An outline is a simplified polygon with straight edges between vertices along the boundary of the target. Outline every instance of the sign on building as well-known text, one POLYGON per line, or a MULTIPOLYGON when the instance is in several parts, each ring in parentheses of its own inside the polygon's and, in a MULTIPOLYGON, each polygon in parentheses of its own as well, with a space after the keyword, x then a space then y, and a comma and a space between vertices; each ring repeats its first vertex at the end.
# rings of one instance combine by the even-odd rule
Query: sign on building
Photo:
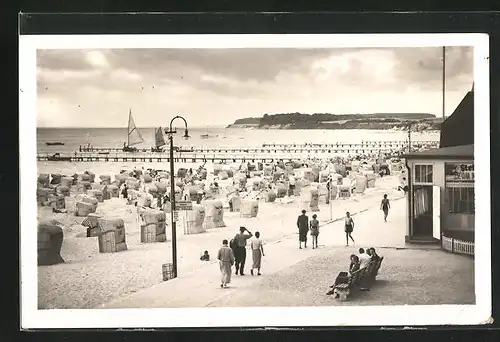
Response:
POLYGON ((469 183, 473 184, 475 179, 474 164, 472 163, 445 163, 445 177, 447 183, 469 183))
POLYGON ((188 210, 193 210, 193 203, 190 201, 176 201, 175 206, 176 208, 174 209, 183 211, 188 210))
POLYGON ((339 189, 338 196, 338 198, 349 198, 351 194, 350 189, 339 189))

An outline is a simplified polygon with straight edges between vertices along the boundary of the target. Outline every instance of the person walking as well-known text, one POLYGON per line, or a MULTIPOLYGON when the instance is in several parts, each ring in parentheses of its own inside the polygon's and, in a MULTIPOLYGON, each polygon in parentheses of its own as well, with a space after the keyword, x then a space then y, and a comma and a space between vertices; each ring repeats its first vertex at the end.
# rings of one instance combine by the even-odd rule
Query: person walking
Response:
POLYGON ((288 196, 290 197, 294 196, 295 188, 295 177, 292 175, 290 175, 289 178, 289 183, 288 196))
POLYGON ((235 261, 235 257, 232 249, 228 247, 228 242, 225 238, 222 242, 222 246, 218 252, 217 258, 219 262, 221 274, 221 283, 220 287, 222 288, 226 287, 231 281, 231 268, 235 261))
POLYGON ((390 206, 390 204, 387 193, 386 195, 385 193, 381 202, 381 207, 380 207, 384 214, 384 222, 387 222, 387 217, 389 212, 390 206))
POLYGON ((169 212, 171 209, 171 205, 170 198, 167 193, 163 196, 162 203, 162 210, 165 212, 169 212))
POLYGON ((331 193, 332 177, 330 174, 328 180, 326 184, 327 192, 326 204, 330 204, 331 197, 331 193))
POLYGON ((157 200, 157 206, 158 210, 162 210, 162 196, 160 195, 158 195, 157 200))
POLYGON ((261 270, 261 262, 262 256, 264 256, 263 244, 261 240, 260 239, 260 232, 255 232, 255 237, 251 242, 250 246, 251 246, 253 262, 251 273, 252 277, 254 274, 254 269, 257 269, 257 275, 261 276, 260 268, 261 270))
POLYGON ((299 231, 299 249, 302 249, 302 242, 304 242, 304 248, 307 248, 307 235, 309 228, 309 222, 308 217, 306 214, 306 210, 302 210, 302 214, 298 216, 297 222, 297 226, 299 231))
POLYGON ((352 241, 354 245, 354 240, 351 234, 352 234, 354 227, 354 222, 349 212, 346 212, 345 223, 346 242, 346 246, 349 246, 349 237, 352 241))
POLYGON ((128 197, 128 191, 127 184, 124 184, 123 188, 121 192, 122 195, 124 199, 127 199, 128 197))
POLYGON ((238 271, 241 276, 245 275, 244 274, 244 267, 246 259, 246 248, 247 240, 254 236, 253 234, 244 227, 240 227, 240 233, 236 234, 234 238, 232 244, 234 249, 235 261, 235 267, 236 269, 235 274, 238 275, 238 271), (248 233, 249 234, 245 234, 245 232, 248 233))
POLYGON ((318 247, 318 242, 317 244, 319 232, 319 221, 317 220, 317 216, 315 213, 312 217, 312 219, 310 222, 310 232, 312 239, 312 248, 314 249, 318 247))

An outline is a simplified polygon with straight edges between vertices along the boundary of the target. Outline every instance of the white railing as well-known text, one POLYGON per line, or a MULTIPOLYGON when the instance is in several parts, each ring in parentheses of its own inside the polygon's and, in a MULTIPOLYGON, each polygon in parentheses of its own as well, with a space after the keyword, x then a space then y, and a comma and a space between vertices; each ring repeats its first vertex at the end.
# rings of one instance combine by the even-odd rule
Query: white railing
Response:
POLYGON ((466 241, 458 239, 446 237, 447 236, 442 235, 441 244, 442 242, 442 248, 449 251, 453 253, 471 255, 473 256, 474 254, 475 245, 474 242, 466 241))
POLYGON ((464 241, 456 239, 453 239, 453 249, 454 253, 457 253, 470 255, 474 255, 474 246, 475 246, 474 242, 464 241))
POLYGON ((451 238, 449 238, 443 235, 442 238, 442 248, 448 251, 452 251, 453 249, 453 239, 451 238))

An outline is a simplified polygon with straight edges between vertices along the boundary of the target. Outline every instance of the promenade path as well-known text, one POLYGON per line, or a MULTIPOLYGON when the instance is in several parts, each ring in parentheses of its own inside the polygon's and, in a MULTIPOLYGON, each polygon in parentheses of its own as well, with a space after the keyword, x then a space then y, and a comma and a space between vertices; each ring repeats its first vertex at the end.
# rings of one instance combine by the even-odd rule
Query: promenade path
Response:
MULTIPOLYGON (((300 211, 300 203, 272 204, 273 210, 269 209, 259 214, 260 219, 236 219, 229 217, 225 223, 234 222, 232 230, 214 234, 191 236, 180 244, 179 252, 190 249, 187 245, 196 244, 200 249, 203 244, 220 246, 222 238, 230 238, 235 234, 239 225, 245 225, 252 231, 260 230, 266 243, 263 261, 262 276, 250 276, 251 254, 247 252, 246 276, 233 276, 230 288, 220 289, 220 275, 218 263, 216 259, 203 267, 189 267, 185 256, 180 258, 179 277, 127 296, 100 305, 95 308, 157 308, 180 307, 204 307, 220 302, 234 291, 249 287, 278 272, 289 269, 298 263, 331 250, 341 248, 351 254, 359 247, 393 247, 404 248, 406 205, 402 193, 395 190, 393 177, 378 179, 377 188, 368 190, 364 195, 345 200, 334 202, 334 220, 329 222, 329 207, 322 203, 318 216, 323 224, 320 229, 319 248, 313 250, 310 245, 305 249, 299 250, 296 219, 300 211), (344 216, 346 210, 354 214, 355 226, 353 236, 356 241, 354 246, 345 247, 344 216), (383 193, 388 193, 392 207, 387 223, 383 222, 383 216, 379 206, 383 193), (271 229, 270 225, 278 225, 278 227, 271 229)), ((211 249, 212 259, 216 250, 211 249)))
MULTIPOLYGON (((163 283, 161 269, 163 264, 172 261, 171 229, 167 228, 167 243, 140 243, 140 228, 137 223, 135 211, 132 206, 126 206, 123 199, 114 198, 99 204, 97 213, 104 216, 110 215, 123 218, 126 228, 126 238, 128 250, 117 253, 99 253, 97 237, 87 239, 84 227, 75 225, 75 219, 72 215, 47 213, 50 217, 61 222, 67 227, 61 253, 65 263, 55 265, 38 267, 38 308, 43 309, 86 309, 98 307, 104 303, 119 299, 163 283)), ((182 211, 179 216, 180 221, 177 226, 178 278, 168 283, 178 283, 183 278, 196 279, 214 279, 211 275, 201 276, 202 272, 210 272, 217 269, 216 260, 205 262, 198 260, 202 252, 206 249, 214 259, 223 239, 231 239, 238 230, 239 226, 244 225, 251 231, 260 231, 264 242, 271 246, 287 238, 293 240, 292 247, 297 240, 296 218, 305 204, 301 204, 301 199, 298 195, 292 199, 280 200, 274 203, 259 202, 259 212, 257 218, 241 218, 239 213, 225 210, 224 217, 226 227, 208 229, 204 234, 184 235, 182 211)), ((377 209, 384 192, 393 200, 403 195, 401 191, 397 192, 398 176, 389 176, 377 179, 375 188, 366 189, 365 194, 357 194, 349 199, 332 201, 332 215, 334 219, 342 219, 347 211, 354 213, 373 207, 377 209)), ((390 245, 403 244, 404 233, 393 234, 388 231, 380 231, 376 238, 390 245)), ((321 198, 320 210, 317 214, 321 223, 326 223, 330 218, 329 206, 324 203, 325 198, 321 198)), ((343 228, 338 228, 329 240, 327 245, 343 245, 343 228)), ((362 243, 364 232, 364 225, 361 221, 354 233, 362 243)), ((378 210, 375 222, 382 222, 382 213, 378 210)), ((320 243, 327 243, 327 236, 322 234, 320 243)), ((325 230, 334 228, 325 225, 325 230)))
POLYGON ((238 290, 228 291, 227 295, 220 296, 206 306, 213 307, 240 307, 333 306, 369 306, 392 305, 470 305, 475 303, 474 258, 467 256, 454 254, 437 249, 410 249, 378 248, 377 252, 385 258, 376 280, 370 291, 357 291, 345 302, 340 302, 331 296, 325 295, 338 273, 347 270, 349 255, 355 252, 354 248, 326 247, 322 252, 296 264, 255 281, 240 286, 241 281, 237 279, 238 290))

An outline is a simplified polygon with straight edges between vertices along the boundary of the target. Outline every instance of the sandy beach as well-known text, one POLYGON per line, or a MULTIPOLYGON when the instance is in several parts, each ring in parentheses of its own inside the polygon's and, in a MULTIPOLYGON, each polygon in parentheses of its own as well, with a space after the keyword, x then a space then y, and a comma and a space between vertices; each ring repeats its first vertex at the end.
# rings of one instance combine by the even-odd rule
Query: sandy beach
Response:
MULTIPOLYGON (((56 220, 63 230, 64 238, 61 249, 61 255, 65 262, 58 264, 38 267, 38 308, 43 309, 95 308, 102 304, 155 285, 162 282, 162 264, 171 262, 171 243, 170 214, 167 214, 167 241, 163 243, 140 243, 140 227, 136 218, 136 210, 133 205, 126 205, 126 200, 122 198, 112 198, 98 204, 96 214, 106 217, 110 216, 124 219, 127 250, 114 253, 99 253, 97 237, 86 237, 86 228, 81 225, 85 217, 78 217, 65 213, 53 213, 51 207, 39 207, 38 216, 40 222, 56 220)), ((230 212, 226 195, 232 187, 233 178, 218 181, 221 193, 219 197, 224 204, 224 222, 226 227, 212 228, 201 234, 184 234, 186 216, 186 212, 180 212, 177 228, 178 267, 179 277, 193 273, 213 262, 222 239, 231 239, 241 225, 252 231, 260 231, 265 242, 271 244, 297 233, 296 218, 305 205, 301 196, 293 196, 267 203, 260 194, 258 216, 253 218, 242 218, 239 212, 230 212), (198 260, 205 249, 213 258, 209 263, 198 260)), ((390 198, 404 194, 396 189, 401 183, 397 174, 376 179, 376 187, 366 188, 362 194, 354 194, 348 199, 332 200, 332 218, 342 218, 346 211, 356 212, 371 206, 377 206, 383 194, 388 193, 390 198)), ((123 165, 119 163, 93 163, 89 165, 85 163, 76 163, 69 167, 61 163, 56 169, 51 164, 39 166, 38 172, 62 173, 69 175, 76 173, 80 174, 88 170, 96 174, 96 183, 99 176, 105 174, 114 177, 120 170, 143 169, 152 168, 154 165, 134 163, 123 165)), ((322 222, 330 220, 330 209, 324 198, 320 198, 318 217, 322 222)), ((207 184, 214 180, 213 164, 207 162, 207 184)), ((195 165, 176 163, 176 169, 182 167, 194 169, 195 165)), ((168 170, 168 163, 161 166, 155 163, 153 168, 168 170)), ((259 191, 252 191, 247 198, 258 197, 259 191)), ((238 165, 224 165, 223 168, 238 167, 238 165)), ((73 188, 70 197, 77 196, 73 188)))

